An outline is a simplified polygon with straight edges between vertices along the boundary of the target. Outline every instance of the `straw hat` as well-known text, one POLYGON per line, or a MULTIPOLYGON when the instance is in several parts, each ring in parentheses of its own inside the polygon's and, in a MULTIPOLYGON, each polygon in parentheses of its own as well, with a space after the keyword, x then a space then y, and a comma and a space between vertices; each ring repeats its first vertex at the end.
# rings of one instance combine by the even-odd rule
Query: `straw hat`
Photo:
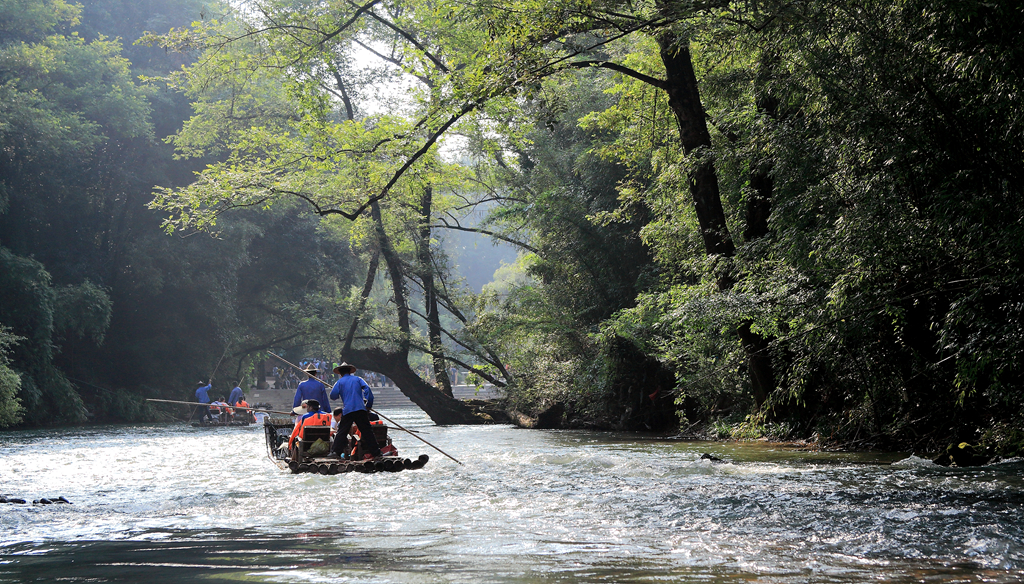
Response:
POLYGON ((347 363, 347 362, 343 362, 332 370, 337 374, 342 375, 346 373, 354 373, 357 368, 353 365, 347 363))
POLYGON ((308 399, 301 402, 300 406, 293 408, 293 413, 297 415, 303 415, 311 411, 318 411, 320 407, 318 400, 308 399))
POLYGON ((311 363, 310 363, 302 371, 312 376, 316 376, 319 372, 317 368, 311 363))

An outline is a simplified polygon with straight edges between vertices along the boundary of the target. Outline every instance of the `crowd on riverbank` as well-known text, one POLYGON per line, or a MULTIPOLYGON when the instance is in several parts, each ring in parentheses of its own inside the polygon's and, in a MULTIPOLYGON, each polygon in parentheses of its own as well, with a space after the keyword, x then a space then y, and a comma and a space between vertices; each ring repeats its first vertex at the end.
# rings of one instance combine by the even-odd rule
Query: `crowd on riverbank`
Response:
MULTIPOLYGON (((306 376, 289 367, 279 366, 274 366, 268 379, 274 383, 273 387, 277 389, 296 389, 299 383, 305 380, 306 376)), ((335 376, 332 371, 339 364, 319 359, 304 359, 299 362, 299 366, 304 369, 311 365, 319 372, 316 378, 328 385, 333 384, 335 376)), ((365 370, 358 370, 354 373, 363 379, 372 387, 394 387, 394 381, 382 374, 365 370)))
MULTIPOLYGON (((304 375, 287 366, 273 366, 266 381, 273 381, 274 389, 296 389, 299 383, 306 379, 304 375)), ((339 364, 322 359, 301 359, 298 364, 303 370, 312 365, 319 373, 316 377, 327 385, 333 384, 334 378, 333 369, 339 364)), ((357 369, 355 375, 363 378, 370 387, 395 387, 394 381, 379 372, 357 369)), ((467 373, 459 371, 456 367, 451 367, 447 372, 452 385, 457 385, 460 378, 465 379, 467 373)), ((429 366, 423 365, 417 371, 424 380, 432 383, 434 376, 429 366)))

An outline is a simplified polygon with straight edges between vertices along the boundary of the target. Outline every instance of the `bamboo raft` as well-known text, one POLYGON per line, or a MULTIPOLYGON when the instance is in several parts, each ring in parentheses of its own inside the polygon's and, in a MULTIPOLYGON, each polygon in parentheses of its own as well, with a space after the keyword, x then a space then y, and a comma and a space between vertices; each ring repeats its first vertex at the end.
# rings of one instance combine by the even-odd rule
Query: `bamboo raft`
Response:
MULTIPOLYGON (((292 431, 294 422, 286 418, 265 418, 264 425, 269 457, 281 470, 288 470, 294 474, 313 473, 324 475, 333 475, 354 472, 366 473, 383 472, 399 472, 405 470, 415 470, 423 468, 429 460, 428 454, 422 454, 414 460, 397 456, 386 456, 371 460, 361 460, 362 451, 358 450, 354 459, 342 459, 305 455, 303 450, 309 443, 305 441, 298 441, 297 455, 289 455, 280 449, 281 444, 287 443, 292 431)), ((374 426, 375 435, 379 441, 387 439, 387 426, 374 426)))
POLYGON ((416 470, 424 467, 429 459, 428 455, 422 454, 415 460, 393 456, 386 456, 376 460, 353 461, 322 458, 313 458, 301 463, 293 460, 287 461, 274 459, 275 464, 283 470, 290 470, 293 474, 310 473, 325 475, 333 475, 351 472, 371 473, 378 472, 399 472, 403 470, 416 470))
POLYGON ((191 427, 227 427, 250 426, 255 423, 251 421, 234 421, 226 422, 219 421, 215 422, 191 422, 191 427))

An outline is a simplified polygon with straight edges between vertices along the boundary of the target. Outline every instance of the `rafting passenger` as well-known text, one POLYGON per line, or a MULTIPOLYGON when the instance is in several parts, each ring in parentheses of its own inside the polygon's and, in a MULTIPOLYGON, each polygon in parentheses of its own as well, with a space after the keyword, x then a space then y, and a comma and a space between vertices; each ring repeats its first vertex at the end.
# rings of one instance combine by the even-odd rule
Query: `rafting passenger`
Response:
MULTIPOLYGON (((234 405, 240 408, 250 408, 250 405, 246 402, 244 394, 240 394, 238 401, 234 405)), ((245 419, 250 423, 255 421, 255 416, 253 411, 249 410, 243 410, 245 419)))
POLYGON ((210 408, 214 410, 214 417, 219 421, 228 421, 228 404, 224 400, 223 395, 220 398, 210 403, 212 407, 210 408))
MULTIPOLYGON (((296 438, 304 439, 304 428, 310 426, 331 426, 331 415, 320 410, 320 405, 318 401, 310 399, 303 402, 305 407, 306 413, 300 416, 294 428, 289 440, 288 447, 290 451, 294 446, 294 442, 296 438)), ((294 408, 298 410, 301 408, 294 408)))

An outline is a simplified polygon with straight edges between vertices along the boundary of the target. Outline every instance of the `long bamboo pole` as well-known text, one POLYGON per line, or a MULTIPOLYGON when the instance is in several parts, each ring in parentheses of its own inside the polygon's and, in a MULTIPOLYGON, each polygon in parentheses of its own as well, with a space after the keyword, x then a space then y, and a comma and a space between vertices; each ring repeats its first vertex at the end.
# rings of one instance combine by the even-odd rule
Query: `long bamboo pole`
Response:
MULTIPOLYGON (((261 408, 253 408, 237 406, 226 406, 233 409, 279 414, 286 415, 292 415, 294 412, 288 412, 278 411, 261 408)), ((147 398, 146 401, 187 405, 194 406, 208 406, 211 404, 205 404, 194 402, 147 398)))
MULTIPOLYGON (((370 408, 370 410, 399 429, 408 433, 426 444, 460 465, 464 466, 465 465, 439 448, 435 446, 412 431, 405 428, 396 422, 388 418, 379 412, 370 408)), ((268 351, 269 354, 279 359, 285 363, 299 371, 305 372, 296 365, 288 361, 282 357, 272 352, 268 351)))
MULTIPOLYGON (((226 346, 225 350, 214 369, 208 381, 208 385, 212 383, 212 379, 215 375, 228 351, 228 346, 226 346)), ((187 422, 185 423, 190 423, 196 412, 198 412, 198 408, 193 410, 187 422)))

